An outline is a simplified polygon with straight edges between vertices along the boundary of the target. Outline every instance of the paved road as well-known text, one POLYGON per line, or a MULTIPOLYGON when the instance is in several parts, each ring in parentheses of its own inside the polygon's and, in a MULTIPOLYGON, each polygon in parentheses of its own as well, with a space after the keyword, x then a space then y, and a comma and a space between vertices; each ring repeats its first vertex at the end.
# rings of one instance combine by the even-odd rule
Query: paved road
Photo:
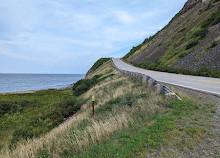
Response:
POLYGON ((211 93, 220 96, 220 79, 214 78, 205 77, 193 76, 176 74, 163 72, 154 71, 142 69, 128 64, 124 62, 118 58, 113 58, 113 61, 116 67, 117 66, 119 69, 124 70, 125 70, 133 72, 141 73, 149 76, 160 82, 166 83, 179 86, 196 90, 211 93))

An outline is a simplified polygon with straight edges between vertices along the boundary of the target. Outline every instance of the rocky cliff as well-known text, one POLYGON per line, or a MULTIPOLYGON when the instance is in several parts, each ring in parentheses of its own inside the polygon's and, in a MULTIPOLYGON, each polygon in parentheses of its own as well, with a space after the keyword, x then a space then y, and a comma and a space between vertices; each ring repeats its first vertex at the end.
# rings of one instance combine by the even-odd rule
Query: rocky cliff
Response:
POLYGON ((171 20, 167 26, 166 26, 154 36, 149 38, 146 38, 143 43, 138 46, 133 48, 124 58, 126 60, 134 64, 141 65, 141 63, 147 63, 154 64, 154 68, 155 67, 160 70, 161 69, 157 67, 164 67, 181 68, 188 69, 194 71, 200 70, 200 69, 205 67, 214 70, 220 70, 220 0, 188 0, 185 4, 181 11, 171 20))

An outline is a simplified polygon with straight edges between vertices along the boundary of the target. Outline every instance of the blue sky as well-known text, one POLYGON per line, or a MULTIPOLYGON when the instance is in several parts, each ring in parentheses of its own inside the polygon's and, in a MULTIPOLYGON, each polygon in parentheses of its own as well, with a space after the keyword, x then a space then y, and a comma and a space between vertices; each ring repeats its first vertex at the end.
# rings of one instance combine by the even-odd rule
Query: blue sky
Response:
POLYGON ((65 73, 69 74, 78 73, 86 73, 96 60, 102 57, 123 57, 134 46, 142 42, 147 37, 154 34, 168 23, 172 18, 183 6, 186 0, 96 0, 0 0, 0 73, 65 73))

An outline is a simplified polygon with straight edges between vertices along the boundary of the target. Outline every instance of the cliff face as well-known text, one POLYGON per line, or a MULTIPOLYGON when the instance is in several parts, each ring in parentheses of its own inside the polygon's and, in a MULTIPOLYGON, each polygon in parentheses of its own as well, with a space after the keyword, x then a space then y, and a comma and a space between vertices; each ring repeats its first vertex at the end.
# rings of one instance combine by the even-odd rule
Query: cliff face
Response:
POLYGON ((170 23, 155 35, 153 37, 145 39, 143 43, 136 47, 128 54, 123 58, 132 63, 152 62, 158 65, 162 65, 177 68, 183 68, 193 70, 198 70, 203 67, 207 67, 213 69, 220 70, 220 0, 188 0, 185 4, 183 8, 170 22, 170 23))
POLYGON ((188 0, 185 4, 183 8, 180 12, 183 13, 192 8, 196 5, 196 4, 201 3, 204 1, 209 1, 207 0, 188 0))

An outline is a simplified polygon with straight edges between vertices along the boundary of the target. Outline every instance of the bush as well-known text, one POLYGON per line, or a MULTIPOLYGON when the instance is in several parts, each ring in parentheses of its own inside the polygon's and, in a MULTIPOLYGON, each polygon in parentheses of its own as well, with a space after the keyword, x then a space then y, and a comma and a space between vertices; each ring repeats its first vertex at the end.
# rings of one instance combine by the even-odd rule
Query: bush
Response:
POLYGON ((219 7, 216 12, 210 15, 208 19, 204 21, 201 25, 201 27, 207 29, 207 28, 217 24, 220 22, 220 7, 219 7))
POLYGON ((198 45, 199 42, 197 41, 193 41, 191 42, 186 46, 186 50, 190 49, 198 45))
POLYGON ((73 89, 73 94, 76 96, 78 96, 84 93, 92 87, 99 82, 99 77, 100 79, 101 75, 97 75, 92 78, 90 79, 84 79, 80 80, 74 84, 73 89))
POLYGON ((18 111, 20 111, 21 112, 23 108, 29 106, 31 103, 31 101, 23 99, 23 101, 21 98, 20 100, 12 101, 0 101, 0 117, 7 113, 14 113, 18 111))
POLYGON ((104 63, 110 60, 110 58, 102 58, 100 59, 94 63, 94 65, 90 68, 89 73, 91 73, 95 71, 97 69, 104 63))
POLYGON ((51 106, 50 110, 44 111, 40 118, 36 118, 34 119, 22 126, 17 128, 13 133, 12 136, 11 145, 15 144, 19 140, 31 138, 40 136, 40 134, 48 132, 51 129, 57 126, 63 122, 65 118, 67 118, 71 116, 79 110, 84 102, 84 100, 76 98, 77 97, 65 97, 61 102, 56 104, 52 107, 51 106))
POLYGON ((206 28, 202 28, 204 27, 200 28, 195 32, 193 33, 192 37, 195 38, 199 37, 201 39, 207 36, 205 35, 208 33, 208 29, 206 28))
POLYGON ((129 95, 122 97, 118 97, 109 101, 102 106, 98 109, 97 108, 96 113, 100 114, 107 113, 110 111, 114 111, 112 110, 116 107, 130 106, 131 107, 135 99, 135 98, 129 95))
POLYGON ((148 39, 145 39, 144 42, 137 46, 132 48, 129 52, 129 53, 124 56, 123 59, 126 59, 130 57, 131 56, 144 45, 144 43, 148 41, 148 39))

